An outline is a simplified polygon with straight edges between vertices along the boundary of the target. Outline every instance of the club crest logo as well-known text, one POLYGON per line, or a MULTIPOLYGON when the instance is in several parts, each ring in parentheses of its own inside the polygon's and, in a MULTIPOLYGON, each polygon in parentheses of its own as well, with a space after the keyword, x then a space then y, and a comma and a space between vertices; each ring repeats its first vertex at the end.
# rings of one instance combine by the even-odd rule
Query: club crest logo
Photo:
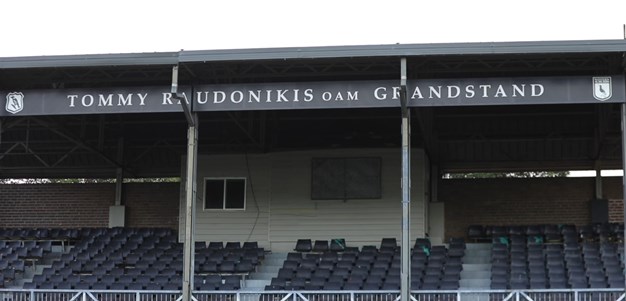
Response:
POLYGON ((594 98, 600 101, 604 101, 610 99, 612 95, 612 84, 611 77, 593 77, 593 94, 594 98))
POLYGON ((12 114, 15 114, 23 110, 24 106, 24 97, 23 93, 19 92, 10 92, 6 97, 6 103, 5 107, 6 111, 12 114))

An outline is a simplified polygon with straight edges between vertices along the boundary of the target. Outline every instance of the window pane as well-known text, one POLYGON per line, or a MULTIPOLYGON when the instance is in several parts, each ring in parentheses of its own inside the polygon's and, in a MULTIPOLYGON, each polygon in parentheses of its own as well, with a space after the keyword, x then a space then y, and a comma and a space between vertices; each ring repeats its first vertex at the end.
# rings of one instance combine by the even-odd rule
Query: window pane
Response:
POLYGON ((223 209, 224 195, 224 180, 206 180, 205 191, 205 209, 223 209))
POLYGON ((245 197, 245 179, 227 179, 226 182, 226 209, 244 209, 245 197))

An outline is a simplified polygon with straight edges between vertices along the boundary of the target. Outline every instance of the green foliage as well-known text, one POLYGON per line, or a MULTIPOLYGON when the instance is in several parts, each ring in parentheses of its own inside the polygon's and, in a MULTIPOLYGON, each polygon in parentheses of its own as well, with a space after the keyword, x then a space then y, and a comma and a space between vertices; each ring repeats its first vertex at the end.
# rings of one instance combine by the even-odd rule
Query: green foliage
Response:
POLYGON ((523 172, 489 172, 467 173, 454 173, 444 174, 443 179, 468 179, 491 178, 534 178, 557 177, 566 177, 569 175, 569 171, 527 171, 523 172))
MULTIPOLYGON (((60 179, 54 178, 27 178, 25 179, 0 179, 0 184, 86 184, 109 183, 115 183, 117 179, 111 178, 64 178, 60 179)), ((123 183, 165 183, 180 182, 180 177, 166 177, 164 178, 127 178, 123 179, 123 183)))

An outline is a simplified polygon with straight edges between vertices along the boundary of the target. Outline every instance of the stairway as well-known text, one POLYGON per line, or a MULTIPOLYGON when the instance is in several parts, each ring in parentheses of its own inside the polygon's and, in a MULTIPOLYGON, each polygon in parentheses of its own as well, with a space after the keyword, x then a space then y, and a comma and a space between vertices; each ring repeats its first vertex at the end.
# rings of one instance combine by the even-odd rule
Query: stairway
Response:
POLYGON ((62 253, 62 249, 53 247, 51 253, 44 254, 44 257, 34 265, 25 265, 25 269, 23 273, 16 279, 6 285, 6 288, 11 289, 22 289, 25 282, 31 282, 34 276, 42 274, 43 269, 51 266, 54 261, 59 259, 62 253))
POLYGON ((263 291, 266 285, 270 285, 271 279, 277 275, 279 270, 282 266, 287 257, 287 253, 267 253, 262 263, 257 267, 257 271, 250 273, 244 282, 241 290, 248 291, 263 291))
POLYGON ((465 290, 479 290, 490 289, 491 279, 491 244, 485 243, 468 243, 466 246, 465 256, 463 258, 463 271, 461 272, 460 289, 465 290))

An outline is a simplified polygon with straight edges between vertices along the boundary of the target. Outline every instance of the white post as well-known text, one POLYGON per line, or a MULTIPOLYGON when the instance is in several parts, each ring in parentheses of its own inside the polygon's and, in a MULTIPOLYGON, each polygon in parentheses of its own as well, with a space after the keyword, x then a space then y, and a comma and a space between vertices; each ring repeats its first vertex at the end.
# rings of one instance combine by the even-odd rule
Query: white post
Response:
POLYGON ((407 75, 406 58, 401 58, 401 89, 400 93, 402 110, 402 126, 401 130, 402 134, 402 178, 401 182, 402 186, 402 218, 401 263, 401 301, 410 301, 411 277, 410 260, 410 194, 410 112, 409 112, 406 86, 407 80, 407 75))
POLYGON ((196 122, 188 128, 187 164, 186 171, 186 175, 185 196, 186 200, 185 205, 185 236, 183 257, 184 267, 183 274, 182 301, 192 301, 192 293, 194 282, 194 265, 195 241, 194 236, 196 201, 196 169, 197 147, 197 137, 198 133, 197 124, 197 118, 194 113, 196 118, 196 122))
MULTIPOLYGON (((622 205, 623 203, 623 213, 624 225, 626 225, 626 104, 622 104, 621 129, 622 127, 622 168, 625 174, 622 176, 623 190, 622 205)), ((623 241, 626 253, 626 227, 624 227, 624 243, 623 241)), ((626 257, 626 255, 622 254, 623 257, 626 257)), ((625 283, 626 286, 626 280, 625 283)))

